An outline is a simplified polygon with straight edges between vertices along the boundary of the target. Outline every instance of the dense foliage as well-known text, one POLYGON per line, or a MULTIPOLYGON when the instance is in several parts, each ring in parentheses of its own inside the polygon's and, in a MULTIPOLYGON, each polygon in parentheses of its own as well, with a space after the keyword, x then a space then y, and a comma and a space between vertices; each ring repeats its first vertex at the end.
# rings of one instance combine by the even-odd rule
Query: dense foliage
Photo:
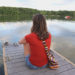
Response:
POLYGON ((46 18, 55 19, 66 19, 63 17, 67 16, 71 16, 71 20, 75 20, 75 11, 45 11, 39 10, 28 8, 23 8, 9 7, 0 7, 0 21, 13 21, 24 20, 28 20, 32 19, 32 16, 37 13, 40 13, 46 16, 46 18))

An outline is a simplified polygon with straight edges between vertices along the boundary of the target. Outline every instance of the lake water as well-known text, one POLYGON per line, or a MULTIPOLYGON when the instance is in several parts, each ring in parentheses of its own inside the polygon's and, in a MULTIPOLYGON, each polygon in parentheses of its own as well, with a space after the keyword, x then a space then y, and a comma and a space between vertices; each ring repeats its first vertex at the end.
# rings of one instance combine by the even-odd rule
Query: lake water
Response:
MULTIPOLYGON (((55 50, 61 54, 66 57, 74 63, 75 63, 75 21, 69 21, 55 20, 47 20, 47 23, 48 31, 51 32, 52 36, 52 41, 51 48, 55 50)), ((17 41, 19 40, 27 34, 30 33, 30 30, 32 26, 32 21, 22 21, 20 22, 0 22, 0 40, 3 42, 8 41, 9 42, 13 42, 11 43, 15 42, 19 42, 17 41)), ((1 51, 0 53, 1 55, 1 51)))
POLYGON ((3 56, 2 45, 0 41, 0 75, 4 75, 4 69, 3 60, 3 56))

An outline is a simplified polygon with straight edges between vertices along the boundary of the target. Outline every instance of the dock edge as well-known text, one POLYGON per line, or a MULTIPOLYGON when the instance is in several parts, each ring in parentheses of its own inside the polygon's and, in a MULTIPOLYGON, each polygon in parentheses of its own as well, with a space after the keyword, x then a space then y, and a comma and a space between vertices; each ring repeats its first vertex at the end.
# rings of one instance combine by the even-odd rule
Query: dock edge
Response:
POLYGON ((52 49, 51 50, 63 59, 67 60, 66 61, 74 66, 75 66, 75 64, 65 57, 64 56, 60 54, 56 51, 52 49))
POLYGON ((5 47, 3 45, 3 57, 4 69, 5 75, 8 75, 8 72, 6 62, 5 50, 5 47))

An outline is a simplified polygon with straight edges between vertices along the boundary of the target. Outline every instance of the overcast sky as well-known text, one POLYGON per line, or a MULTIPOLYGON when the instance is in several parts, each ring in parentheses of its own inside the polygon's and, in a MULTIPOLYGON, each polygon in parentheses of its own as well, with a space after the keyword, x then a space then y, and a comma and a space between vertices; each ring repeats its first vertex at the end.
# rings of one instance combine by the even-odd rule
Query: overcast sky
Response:
POLYGON ((0 0, 0 6, 8 6, 15 7, 19 7, 32 8, 42 10, 75 10, 75 0, 0 0))

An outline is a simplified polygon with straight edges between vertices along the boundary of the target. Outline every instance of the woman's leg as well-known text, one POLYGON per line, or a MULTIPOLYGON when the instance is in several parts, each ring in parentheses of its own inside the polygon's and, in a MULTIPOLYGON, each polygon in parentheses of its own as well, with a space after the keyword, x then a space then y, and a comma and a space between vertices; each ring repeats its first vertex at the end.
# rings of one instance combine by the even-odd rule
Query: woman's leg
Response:
POLYGON ((23 44, 24 46, 24 56, 30 55, 30 48, 29 43, 23 44))

